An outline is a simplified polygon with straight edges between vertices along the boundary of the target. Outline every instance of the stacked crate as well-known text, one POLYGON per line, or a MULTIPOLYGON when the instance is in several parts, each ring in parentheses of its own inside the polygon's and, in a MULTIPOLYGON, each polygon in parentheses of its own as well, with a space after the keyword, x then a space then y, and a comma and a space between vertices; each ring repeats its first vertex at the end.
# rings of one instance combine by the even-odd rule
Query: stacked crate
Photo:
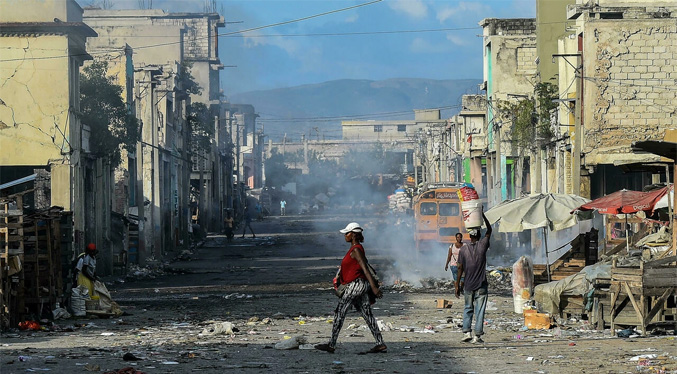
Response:
POLYGON ((0 329, 5 329, 11 326, 15 326, 19 321, 19 317, 16 311, 23 310, 23 299, 22 295, 23 285, 23 268, 24 234, 24 219, 22 209, 22 198, 21 196, 14 198, 5 198, 0 201, 0 316, 0 329))
POLYGON ((23 195, 32 192, 32 190, 0 199, 0 330, 16 327, 18 323, 28 318, 39 319, 44 316, 48 316, 64 289, 61 266, 64 261, 61 254, 61 240, 70 241, 70 237, 63 237, 61 231, 62 209, 54 207, 29 214, 23 208, 23 195))
POLYGON ((37 319, 51 311, 63 289, 61 273, 61 258, 60 209, 52 208, 34 213, 25 217, 24 228, 24 281, 25 287, 24 303, 27 310, 37 319))

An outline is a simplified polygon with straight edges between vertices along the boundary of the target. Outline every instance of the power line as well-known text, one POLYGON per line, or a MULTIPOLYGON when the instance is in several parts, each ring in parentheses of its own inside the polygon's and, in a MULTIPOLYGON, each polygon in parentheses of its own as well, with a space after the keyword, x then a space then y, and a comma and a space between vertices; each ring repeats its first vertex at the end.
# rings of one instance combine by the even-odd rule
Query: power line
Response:
MULTIPOLYGON (((300 121, 312 121, 335 120, 349 120, 352 118, 364 118, 382 116, 390 116, 397 115, 412 114, 413 110, 405 110, 407 111, 384 112, 379 113, 363 114, 351 115, 337 116, 315 117, 307 117, 303 118, 299 117, 295 118, 289 118, 267 119, 261 118, 260 121, 267 122, 277 122, 300 121)), ((426 110, 445 110, 458 108, 462 105, 454 105, 450 106, 446 106, 433 108, 423 109, 426 110)), ((263 112, 258 114, 264 114, 263 112)))
MULTIPOLYGON (((470 30, 483 28, 480 26, 453 28, 428 29, 414 30, 396 30, 353 32, 294 34, 242 35, 242 34, 262 29, 269 28, 302 21, 356 8, 371 5, 384 0, 375 0, 370 2, 317 14, 292 20, 224 33, 217 33, 216 37, 248 37, 252 38, 273 37, 301 37, 324 36, 342 36, 375 35, 400 34, 437 32, 470 30)), ((53 56, 10 59, 0 60, 0 62, 7 62, 29 60, 42 60, 92 55, 104 55, 113 52, 121 52, 117 49, 94 51, 87 53, 53 56)), ((165 43, 151 44, 143 46, 133 47, 134 50, 153 48, 178 44, 182 43, 182 41, 174 41, 165 43)), ((167 36, 150 35, 146 36, 142 35, 125 36, 125 39, 132 39, 138 37, 148 38, 157 37, 165 37, 167 36)), ((573 22, 574 21, 557 21, 555 22, 545 22, 537 23, 537 25, 562 24, 573 22)), ((209 39, 211 36, 194 38, 194 40, 209 39)))
POLYGON ((325 36, 346 36, 369 35, 397 34, 418 33, 441 32, 451 31, 474 30, 480 28, 478 25, 473 27, 451 28, 430 29, 410 30, 373 31, 355 32, 318 33, 298 34, 275 34, 253 35, 225 35, 222 37, 244 37, 253 38, 276 37, 302 37, 325 36))
MULTIPOLYGON (((221 34, 217 34, 217 36, 226 36, 245 33, 263 29, 294 23, 300 22, 315 18, 346 11, 378 3, 384 0, 374 0, 369 2, 316 14, 287 21, 279 22, 237 31, 221 34)), ((81 53, 79 54, 73 54, 58 56, 50 56, 29 58, 13 59, 8 59, 0 60, 0 62, 5 62, 31 60, 40 60, 60 58, 82 56, 90 55, 87 53, 81 53)), ((168 42, 136 47, 132 48, 136 50, 173 45, 182 43, 184 41, 180 40, 178 41, 168 42)), ((195 38, 195 40, 205 39, 209 39, 210 35, 209 37, 195 38)), ((104 54, 109 52, 100 52, 104 54)))

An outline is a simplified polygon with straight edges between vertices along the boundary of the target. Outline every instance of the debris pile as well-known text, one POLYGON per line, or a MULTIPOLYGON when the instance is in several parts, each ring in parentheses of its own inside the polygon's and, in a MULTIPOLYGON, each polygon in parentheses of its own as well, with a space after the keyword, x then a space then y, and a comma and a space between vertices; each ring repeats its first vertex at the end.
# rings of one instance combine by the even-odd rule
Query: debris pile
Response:
POLYGON ((404 190, 398 190, 392 195, 388 196, 389 205, 389 209, 394 212, 404 212, 411 207, 411 199, 404 190))
POLYGON ((128 279, 153 279, 157 277, 166 274, 162 266, 155 266, 153 267, 149 266, 141 267, 135 264, 128 264, 129 268, 126 277, 128 279))

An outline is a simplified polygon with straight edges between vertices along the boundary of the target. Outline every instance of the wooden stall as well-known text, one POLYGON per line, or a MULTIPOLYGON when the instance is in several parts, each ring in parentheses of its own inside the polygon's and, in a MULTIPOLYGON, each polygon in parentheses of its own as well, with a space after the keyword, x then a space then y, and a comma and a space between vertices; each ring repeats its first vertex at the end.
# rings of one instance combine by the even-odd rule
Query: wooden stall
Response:
POLYGON ((645 262, 640 262, 640 266, 617 266, 615 260, 612 265, 610 285, 609 289, 610 295, 610 313, 609 318, 612 334, 617 325, 634 326, 640 328, 643 334, 647 335, 647 330, 650 326, 665 325, 677 330, 677 307, 674 302, 677 289, 677 265, 673 265, 677 258, 673 256, 662 259, 645 262))

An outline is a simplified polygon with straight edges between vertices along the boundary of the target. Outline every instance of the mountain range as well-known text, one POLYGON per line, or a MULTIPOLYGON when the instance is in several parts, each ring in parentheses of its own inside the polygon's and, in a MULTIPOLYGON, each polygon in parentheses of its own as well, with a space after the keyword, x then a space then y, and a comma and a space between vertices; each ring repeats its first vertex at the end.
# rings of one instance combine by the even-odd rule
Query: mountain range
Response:
POLYGON ((413 78, 395 78, 380 81, 344 79, 315 84, 239 93, 229 97, 229 101, 236 104, 252 104, 259 115, 257 122, 263 126, 265 134, 274 141, 279 141, 286 135, 289 141, 298 141, 303 133, 311 139, 341 139, 341 128, 340 124, 342 120, 393 120, 414 118, 413 109, 442 108, 442 118, 448 118, 460 112, 461 95, 477 93, 481 79, 440 80, 413 78))

